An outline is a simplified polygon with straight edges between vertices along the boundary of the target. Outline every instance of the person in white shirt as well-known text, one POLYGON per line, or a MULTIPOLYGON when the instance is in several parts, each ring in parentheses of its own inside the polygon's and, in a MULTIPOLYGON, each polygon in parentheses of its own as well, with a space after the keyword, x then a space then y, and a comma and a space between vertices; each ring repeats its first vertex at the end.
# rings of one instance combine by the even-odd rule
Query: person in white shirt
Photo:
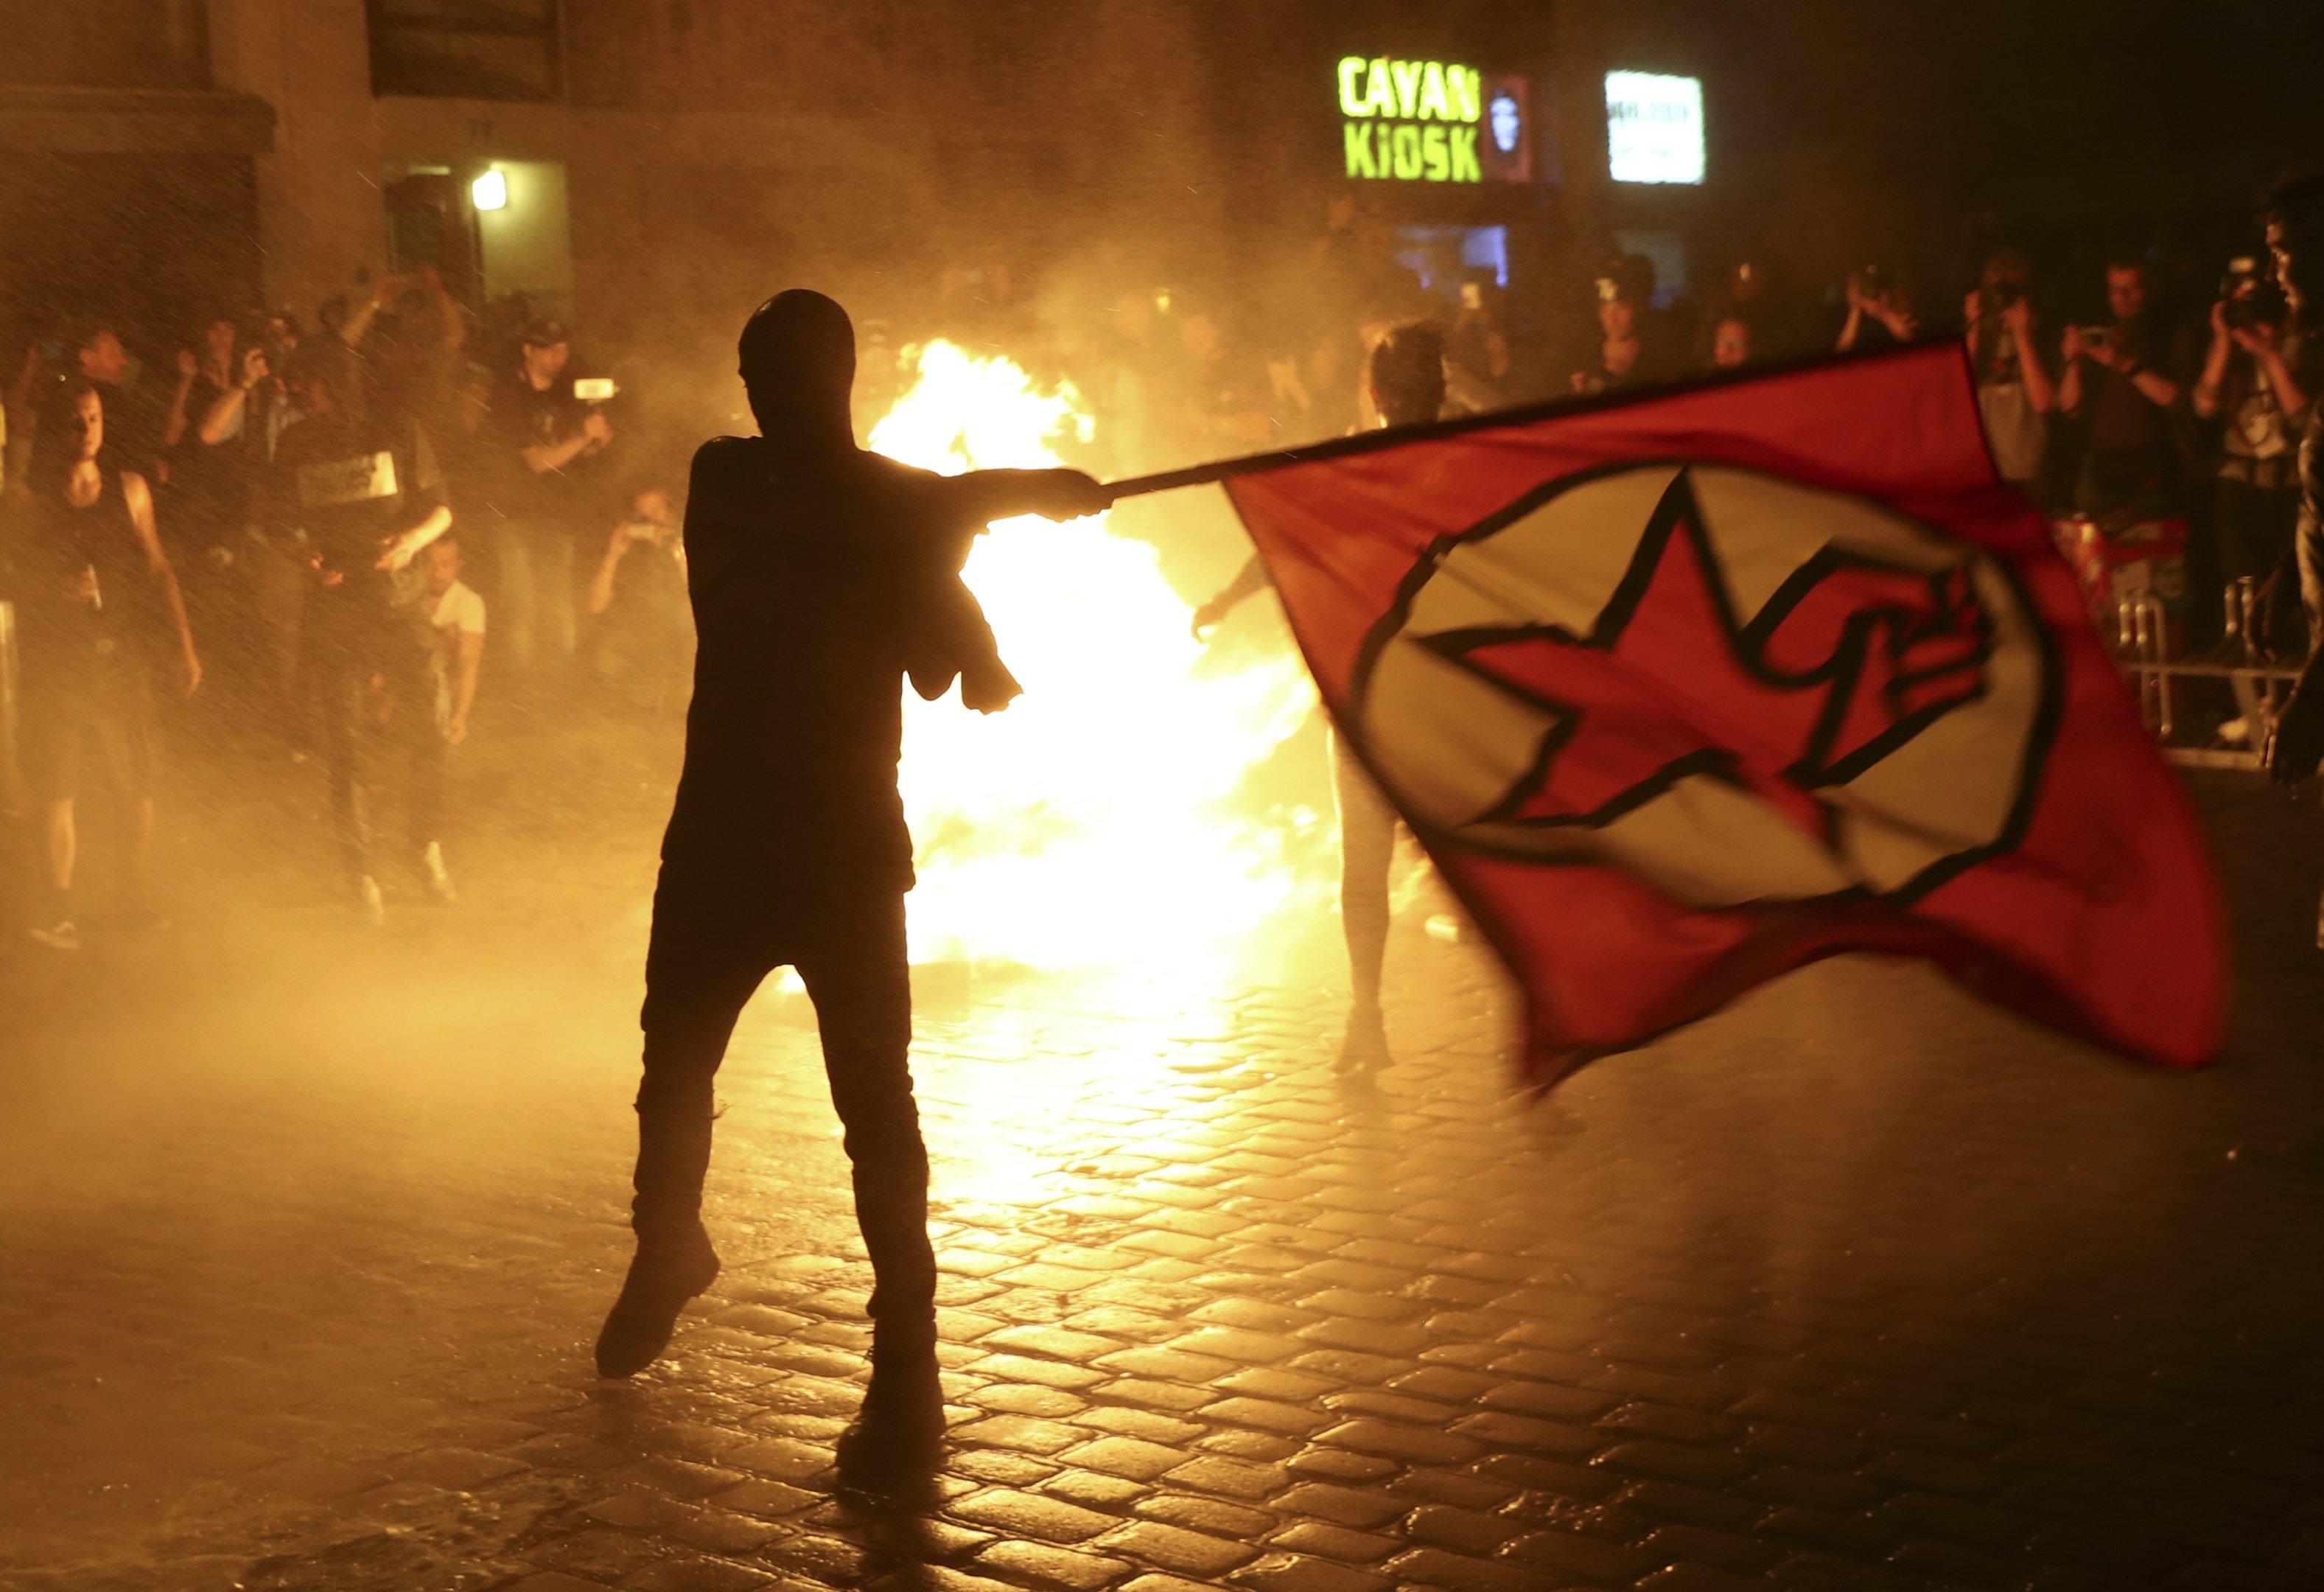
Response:
POLYGON ((422 581, 412 607, 426 628, 421 641, 427 649, 426 697, 404 731, 410 759, 409 816, 410 838, 431 893, 447 904, 457 899, 440 839, 449 750, 466 742, 478 683, 486 633, 486 607, 483 597, 459 579, 465 564, 457 537, 447 533, 428 545, 418 562, 422 581))

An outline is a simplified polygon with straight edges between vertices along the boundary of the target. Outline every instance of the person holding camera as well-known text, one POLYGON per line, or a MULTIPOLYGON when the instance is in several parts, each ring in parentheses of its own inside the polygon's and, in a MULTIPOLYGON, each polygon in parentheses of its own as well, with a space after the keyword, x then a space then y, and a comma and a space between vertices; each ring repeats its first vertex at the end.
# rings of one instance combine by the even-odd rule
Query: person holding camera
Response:
POLYGON ((678 518, 665 490, 649 486, 633 495, 629 515, 613 531, 590 587, 587 606, 598 624, 593 647, 594 673, 612 698, 656 712, 674 697, 682 703, 692 659, 693 632, 687 603, 685 559, 678 518))
MULTIPOLYGON (((2291 319, 2288 304, 2260 260, 2246 256, 2232 261, 2209 315, 2212 338, 2190 402, 2196 416, 2221 423, 2220 458, 2212 486, 2210 523, 2223 580, 2265 580, 2292 550, 2299 510, 2297 448, 2324 373, 2324 344, 2291 319)), ((2255 704, 2245 681, 2236 681, 2247 725, 2255 704)))
POLYGON ((2025 255, 2013 249, 2002 249, 1986 260, 1978 287, 1969 295, 1965 307, 1965 336, 1975 375, 1980 414, 1996 465, 2005 482, 2037 504, 2043 500, 2043 471, 2049 441, 2049 418, 2057 407, 2057 390, 2040 356, 2031 295, 2032 266, 2025 255))
POLYGON ((519 368, 492 396, 487 449, 492 478, 484 502, 498 517, 494 543, 495 599, 503 608, 508 662, 521 678, 569 667, 577 644, 575 537, 579 516, 574 467, 607 450, 613 438, 607 418, 577 397, 565 373, 570 358, 569 334, 561 321, 540 318, 521 331, 519 368))
MULTIPOLYGON (((2324 406, 2311 403, 2296 452, 2298 499, 2295 543, 2300 589, 2311 641, 2309 659, 2271 733, 2264 758, 2270 774, 2280 782, 2295 783, 2314 774, 2324 759, 2324 406)), ((2285 300, 2288 322, 2312 330, 2324 300, 2324 169, 2282 183, 2267 197, 2263 212, 2273 280, 2285 300)), ((2319 916, 2319 941, 2324 947, 2324 916, 2319 916)))
POLYGON ((1898 345, 1911 341, 1919 332, 1911 295, 1889 279, 1880 266, 1874 265, 1849 275, 1845 289, 1848 314, 1834 346, 1837 352, 1898 345))
POLYGON ((2074 488, 2075 507, 2089 514, 2127 513, 2144 519, 2170 515, 2180 507, 2179 460, 2169 414, 2182 394, 2186 365, 2184 340, 2172 337, 2153 315, 2150 267, 2137 256, 2122 256, 2106 264, 2110 325, 2067 328, 2063 337, 2059 405, 2066 416, 2086 427, 2084 452, 2074 488))

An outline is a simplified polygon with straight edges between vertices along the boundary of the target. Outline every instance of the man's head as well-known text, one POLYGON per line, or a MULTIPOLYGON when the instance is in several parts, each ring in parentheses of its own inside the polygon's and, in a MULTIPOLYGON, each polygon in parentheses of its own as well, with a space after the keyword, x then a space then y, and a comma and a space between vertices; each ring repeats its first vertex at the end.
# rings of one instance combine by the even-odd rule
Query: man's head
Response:
POLYGON ((1369 378, 1373 400, 1385 422, 1392 426, 1424 424, 1438 419, 1445 395, 1444 341, 1442 330, 1432 322, 1421 321, 1392 327, 1374 347, 1370 358, 1369 378))
POLYGON ((1658 277, 1651 258, 1634 252, 1615 261, 1597 282, 1599 321, 1605 338, 1622 342, 1634 334, 1639 311, 1653 300, 1658 277))
POLYGON ((95 384, 85 380, 70 383, 65 393, 62 434, 70 456, 76 463, 96 459, 104 446, 105 419, 102 396, 95 384))
POLYGON ((2263 200, 2262 215, 2273 277, 2296 320, 2310 321, 2324 310, 2324 168, 2279 183, 2263 200))
POLYGON ((81 463, 97 458, 104 444, 104 412, 101 391, 85 377, 71 377, 57 387, 42 405, 27 474, 37 485, 51 485, 61 480, 81 463))
POLYGON ((632 514, 636 521, 659 525, 669 525, 675 523, 676 516, 667 493, 659 487, 648 487, 638 492, 632 500, 632 514))
POLYGON ((521 335, 521 355, 525 377, 536 390, 547 390, 563 372, 570 357, 569 333, 561 322, 548 318, 529 322, 521 335))
POLYGON ((239 327, 235 318, 221 315, 213 317, 205 323, 202 329, 202 343, 207 353, 220 361, 230 359, 239 338, 239 327))
POLYGON ((1719 319, 1714 326, 1711 350, 1712 363, 1715 368, 1732 369, 1747 364, 1751 357, 1751 332, 1749 324, 1740 317, 1730 315, 1719 319))
POLYGON ((2148 302, 2151 279, 2148 266, 2142 258, 2126 257, 2108 262, 2105 271, 2109 308, 2117 323, 2130 323, 2143 315, 2148 302))
POLYGON ((828 423, 835 415, 844 419, 856 366, 854 329, 843 307, 824 293, 795 288, 775 295, 752 312, 738 341, 738 366, 753 412, 766 433, 828 423))
POLYGON ((72 343, 79 375, 89 381, 115 386, 125 379, 131 364, 125 347, 113 328, 97 322, 83 327, 72 343))
POLYGON ((456 536, 447 532, 428 545, 421 555, 426 588, 429 596, 439 597, 445 595, 458 579, 464 567, 462 551, 456 536))
POLYGON ((1985 262, 1980 273, 1980 287, 1989 297, 2004 301, 2024 296, 2031 288, 2033 274, 2032 262, 2028 256, 2015 248, 2006 247, 1995 251, 1985 262))

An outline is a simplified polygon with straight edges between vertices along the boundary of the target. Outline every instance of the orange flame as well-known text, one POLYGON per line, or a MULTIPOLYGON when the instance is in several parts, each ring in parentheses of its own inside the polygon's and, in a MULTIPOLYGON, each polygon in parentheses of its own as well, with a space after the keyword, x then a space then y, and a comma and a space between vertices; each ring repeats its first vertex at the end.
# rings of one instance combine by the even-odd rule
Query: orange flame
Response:
MULTIPOLYGON (((914 960, 1010 961, 1045 968, 1128 966, 1160 974, 1212 967, 1271 918, 1292 905, 1309 883, 1283 861, 1279 835, 1231 810, 1227 801, 1250 767, 1268 756, 1314 708, 1314 687, 1287 651, 1225 675, 1194 669, 1204 648, 1189 634, 1191 610, 1162 577, 1153 548, 1111 533, 1102 515, 1058 525, 1030 518, 1001 522, 978 541, 965 571, 1026 693, 1005 713, 988 718, 964 712, 955 695, 931 705, 908 699, 901 785, 920 856, 911 918, 914 960)), ((1093 422, 1071 385, 1043 391, 1015 364, 938 341, 905 351, 918 380, 871 432, 870 446, 893 458, 950 474, 977 467, 1041 467, 1061 463, 1053 444, 1091 437, 1093 422)))

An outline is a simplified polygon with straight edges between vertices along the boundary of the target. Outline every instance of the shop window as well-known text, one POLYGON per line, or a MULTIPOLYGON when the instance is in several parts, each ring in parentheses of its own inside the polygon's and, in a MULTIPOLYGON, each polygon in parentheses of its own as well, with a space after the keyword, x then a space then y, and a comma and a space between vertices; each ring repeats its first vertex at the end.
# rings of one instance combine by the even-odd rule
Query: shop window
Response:
POLYGON ((199 88, 210 86, 206 8, 200 0, 0 0, 0 84, 118 88, 199 88))
POLYGON ((501 99, 547 99, 561 93, 561 44, 557 0, 367 0, 373 86, 374 94, 501 99))
POLYGON ((1424 289, 1458 301, 1464 282, 1480 282, 1488 274, 1498 288, 1508 286, 1508 227, 1498 225, 1479 227, 1410 227, 1398 229, 1396 261, 1416 274, 1424 289))

